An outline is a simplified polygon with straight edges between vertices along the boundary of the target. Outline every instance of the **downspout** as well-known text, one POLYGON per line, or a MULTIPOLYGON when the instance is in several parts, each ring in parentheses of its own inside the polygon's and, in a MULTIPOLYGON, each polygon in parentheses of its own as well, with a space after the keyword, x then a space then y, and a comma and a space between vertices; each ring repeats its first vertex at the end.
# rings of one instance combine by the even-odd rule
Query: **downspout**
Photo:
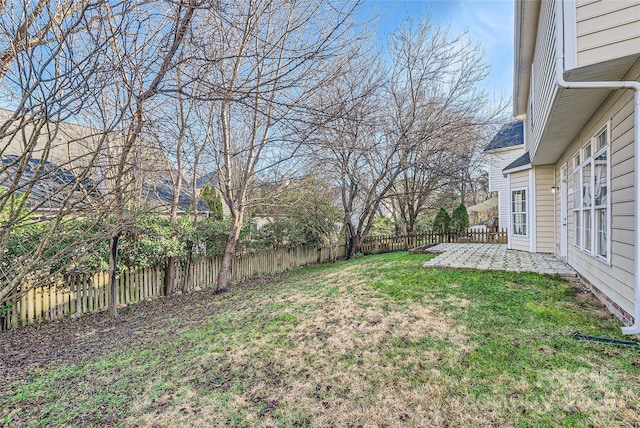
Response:
POLYGON ((634 293, 635 297, 634 310, 634 325, 627 327, 622 327, 622 333, 631 335, 640 333, 640 82, 634 81, 601 81, 579 82, 569 82, 564 79, 564 33, 562 0, 556 0, 555 4, 556 8, 556 82, 559 87, 567 89, 629 89, 634 90, 634 158, 635 180, 634 190, 635 194, 634 203, 635 212, 634 221, 635 230, 634 249, 634 293))

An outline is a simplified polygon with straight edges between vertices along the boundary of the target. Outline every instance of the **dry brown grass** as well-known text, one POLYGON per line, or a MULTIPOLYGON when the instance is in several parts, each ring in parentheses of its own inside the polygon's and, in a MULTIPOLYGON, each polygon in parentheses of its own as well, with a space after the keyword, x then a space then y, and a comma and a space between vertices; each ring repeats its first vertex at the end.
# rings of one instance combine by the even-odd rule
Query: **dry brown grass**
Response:
POLYGON ((602 308, 582 293, 567 298, 566 284, 534 276, 519 277, 517 282, 507 275, 470 272, 468 278, 452 271, 423 271, 418 259, 414 268, 400 256, 382 256, 375 262, 352 262, 300 275, 285 281, 229 292, 221 301, 207 295, 186 305, 165 323, 158 322, 152 334, 135 334, 137 330, 119 331, 127 324, 120 322, 74 333, 73 340, 94 343, 107 333, 130 337, 130 342, 115 353, 103 352, 76 365, 68 358, 66 374, 48 378, 48 373, 57 373, 58 365, 45 366, 47 372, 31 371, 30 375, 42 395, 33 395, 29 382, 11 385, 14 396, 24 396, 8 402, 12 417, 27 426, 41 422, 49 402, 56 406, 58 425, 153 427, 255 426, 376 427, 615 426, 640 426, 640 417, 635 405, 640 397, 640 369, 629 360, 638 357, 633 351, 571 341, 566 338, 568 330, 601 322, 602 334, 612 334, 616 329, 603 315, 602 308), (391 297, 400 292, 407 271, 406 288, 415 287, 414 298, 391 297))

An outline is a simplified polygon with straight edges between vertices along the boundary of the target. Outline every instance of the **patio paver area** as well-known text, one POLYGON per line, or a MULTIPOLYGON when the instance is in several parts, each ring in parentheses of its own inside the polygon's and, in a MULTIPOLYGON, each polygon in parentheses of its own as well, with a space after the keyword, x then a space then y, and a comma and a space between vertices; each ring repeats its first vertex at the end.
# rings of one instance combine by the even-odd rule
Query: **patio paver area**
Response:
POLYGON ((569 278, 577 276, 576 271, 553 254, 546 254, 532 253, 524 251, 508 250, 506 244, 439 244, 429 249, 428 252, 438 254, 435 258, 425 263, 424 267, 436 267, 467 268, 485 270, 499 270, 521 272, 531 272, 547 274, 555 274, 569 278))

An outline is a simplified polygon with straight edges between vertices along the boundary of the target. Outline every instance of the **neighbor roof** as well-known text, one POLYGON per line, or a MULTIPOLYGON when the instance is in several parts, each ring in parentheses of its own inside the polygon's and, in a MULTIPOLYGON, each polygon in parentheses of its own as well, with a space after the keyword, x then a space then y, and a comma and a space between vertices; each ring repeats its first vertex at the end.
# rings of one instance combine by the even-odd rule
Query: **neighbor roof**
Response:
POLYGON ((502 128, 485 148, 484 151, 486 152, 499 149, 516 146, 524 144, 524 136, 523 121, 516 121, 502 127, 502 128))
MULTIPOLYGON (((59 209, 71 192, 73 197, 70 201, 75 209, 90 210, 91 206, 87 197, 98 198, 106 191, 99 184, 90 178, 86 178, 77 183, 77 177, 73 172, 50 162, 30 157, 26 163, 25 169, 20 175, 17 193, 22 193, 24 189, 29 188, 30 204, 31 209, 59 209)), ((145 201, 159 207, 167 207, 172 203, 174 192, 171 180, 157 176, 150 176, 142 185, 145 201)), ((2 155, 0 166, 0 188, 8 188, 11 184, 13 179, 18 173, 19 164, 17 155, 2 155)), ((193 206, 193 197, 187 189, 183 188, 178 197, 178 209, 184 211, 193 206)), ((206 204, 199 198, 198 203, 198 211, 208 211, 206 204)))
POLYGON ((522 167, 530 166, 531 161, 530 158, 529 152, 528 151, 523 154, 523 155, 519 157, 508 165, 501 172, 506 173, 512 170, 522 167))

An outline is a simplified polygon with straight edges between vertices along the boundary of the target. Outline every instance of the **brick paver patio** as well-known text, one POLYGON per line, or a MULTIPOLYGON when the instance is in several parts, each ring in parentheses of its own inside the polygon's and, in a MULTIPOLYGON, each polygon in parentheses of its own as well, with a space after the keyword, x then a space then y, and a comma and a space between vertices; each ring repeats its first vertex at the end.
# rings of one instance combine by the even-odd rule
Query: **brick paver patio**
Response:
POLYGON ((531 253, 526 251, 508 250, 506 244, 470 244, 440 244, 428 249, 427 252, 438 254, 435 258, 425 263, 424 267, 438 267, 467 268, 485 270, 499 270, 521 272, 531 272, 547 274, 557 274, 563 277, 575 278, 577 274, 572 268, 556 256, 552 254, 531 253))

